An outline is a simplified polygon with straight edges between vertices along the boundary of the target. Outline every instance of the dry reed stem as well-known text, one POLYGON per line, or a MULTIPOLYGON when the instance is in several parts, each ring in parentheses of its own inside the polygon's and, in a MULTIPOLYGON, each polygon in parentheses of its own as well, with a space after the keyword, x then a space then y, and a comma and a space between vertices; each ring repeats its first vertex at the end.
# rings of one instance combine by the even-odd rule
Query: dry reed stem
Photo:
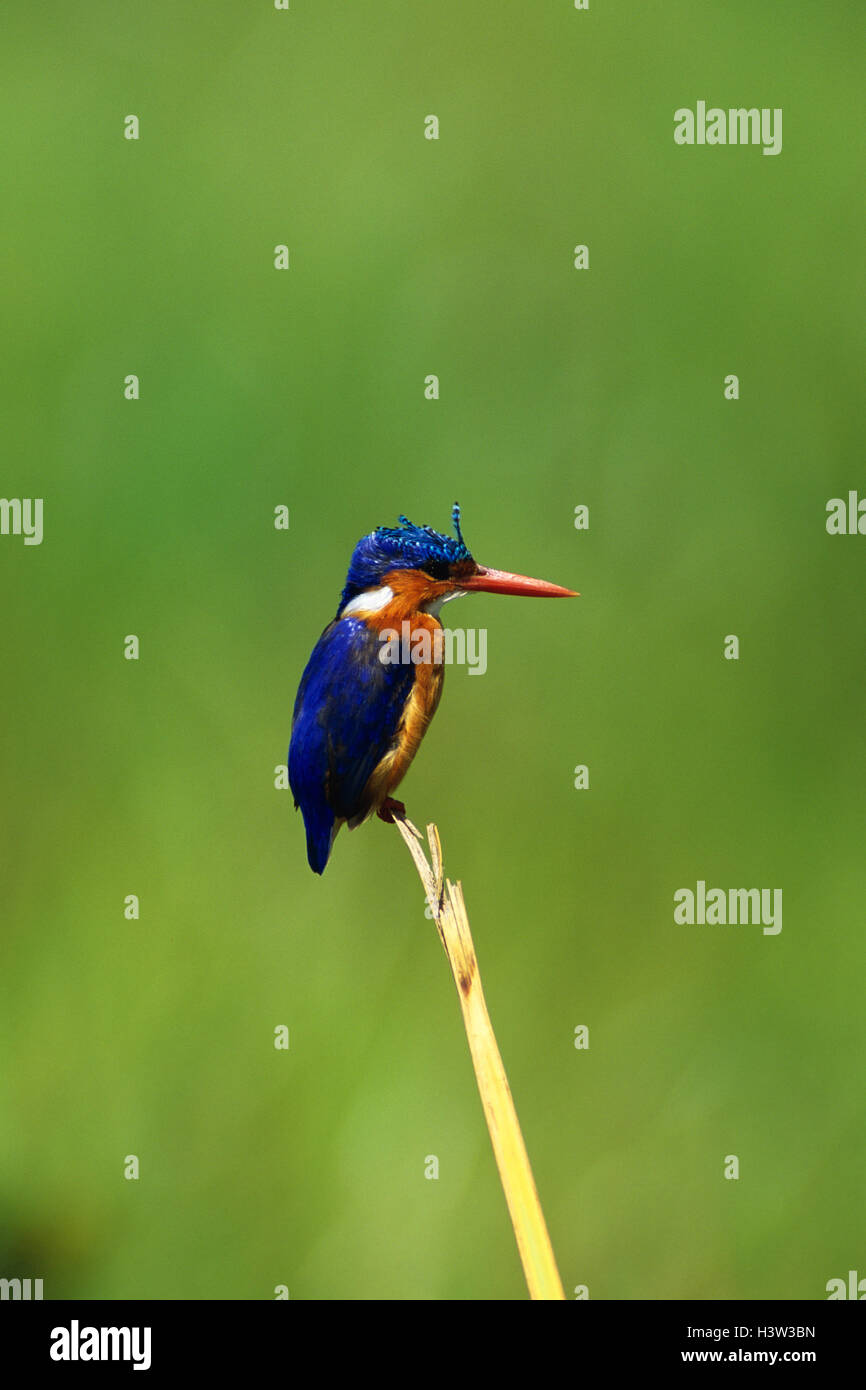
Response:
POLYGON ((396 812, 393 818, 414 860, 454 977, 481 1100, 531 1299, 561 1299, 565 1298, 506 1075, 487 1010, 461 885, 444 878, 440 838, 435 823, 426 826, 431 859, 429 863, 422 847, 422 835, 408 819, 396 812))

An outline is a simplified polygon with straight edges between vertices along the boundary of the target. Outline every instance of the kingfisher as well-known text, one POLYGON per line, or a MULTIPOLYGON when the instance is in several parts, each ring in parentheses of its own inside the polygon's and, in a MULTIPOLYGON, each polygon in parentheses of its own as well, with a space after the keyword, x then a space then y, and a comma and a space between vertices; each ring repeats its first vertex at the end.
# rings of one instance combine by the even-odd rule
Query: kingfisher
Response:
POLYGON ((405 813, 404 804, 390 797, 410 766, 439 703, 443 682, 441 605, 471 592, 541 597, 574 597, 576 592, 541 580, 480 566, 462 539, 459 504, 452 507, 453 538, 399 516, 397 527, 378 527, 356 544, 335 618, 326 626, 304 670, 295 702, 287 767, 295 806, 303 811, 309 867, 320 876, 325 870, 337 832, 345 823, 351 831, 375 813, 386 823, 405 813))

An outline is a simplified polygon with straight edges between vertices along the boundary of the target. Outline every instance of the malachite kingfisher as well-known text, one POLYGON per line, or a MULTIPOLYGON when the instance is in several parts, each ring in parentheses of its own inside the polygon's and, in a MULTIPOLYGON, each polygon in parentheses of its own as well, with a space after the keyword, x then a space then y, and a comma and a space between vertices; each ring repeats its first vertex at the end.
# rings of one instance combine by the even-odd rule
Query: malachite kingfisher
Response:
POLYGON ((405 775, 439 703, 443 681, 441 626, 438 617, 443 602, 473 592, 542 597, 578 597, 575 591, 540 580, 477 565, 461 535, 459 505, 451 510, 456 539, 400 517, 398 527, 379 527, 356 544, 336 615, 323 632, 305 668, 295 702, 287 769, 296 807, 301 809, 306 829, 308 862, 315 873, 323 874, 336 835, 343 823, 353 829, 375 812, 386 822, 406 809, 389 796, 405 775), (395 632, 412 634, 411 660, 387 659, 395 632))

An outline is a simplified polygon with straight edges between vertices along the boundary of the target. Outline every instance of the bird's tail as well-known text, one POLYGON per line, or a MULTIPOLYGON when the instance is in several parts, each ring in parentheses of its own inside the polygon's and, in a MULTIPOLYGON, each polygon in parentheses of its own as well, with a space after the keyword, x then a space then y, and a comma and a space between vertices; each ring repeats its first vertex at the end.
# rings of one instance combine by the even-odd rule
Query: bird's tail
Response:
POLYGON ((319 875, 323 873, 329 859, 334 839, 343 821, 336 819, 332 810, 323 802, 318 801, 314 803, 301 804, 306 832, 308 861, 312 870, 319 875))

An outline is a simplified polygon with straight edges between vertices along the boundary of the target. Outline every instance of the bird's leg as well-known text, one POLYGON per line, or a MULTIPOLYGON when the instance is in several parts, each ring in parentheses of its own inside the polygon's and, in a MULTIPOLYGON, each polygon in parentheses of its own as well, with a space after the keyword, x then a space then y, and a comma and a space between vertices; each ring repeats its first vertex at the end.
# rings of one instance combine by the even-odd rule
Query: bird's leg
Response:
POLYGON ((386 823, 394 823, 394 813, 398 813, 401 817, 405 817, 405 804, 387 796, 377 810, 377 816, 386 823))

